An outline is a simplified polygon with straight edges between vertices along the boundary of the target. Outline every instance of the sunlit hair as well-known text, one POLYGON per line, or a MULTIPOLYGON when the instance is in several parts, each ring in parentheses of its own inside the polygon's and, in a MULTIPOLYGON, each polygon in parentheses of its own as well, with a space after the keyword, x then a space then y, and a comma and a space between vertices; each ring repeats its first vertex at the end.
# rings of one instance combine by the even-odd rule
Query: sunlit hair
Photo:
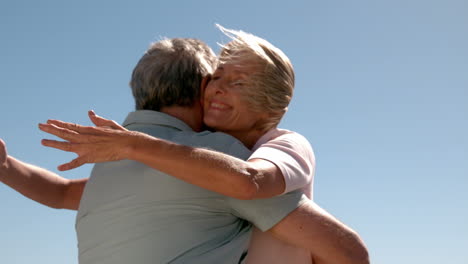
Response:
POLYGON ((195 101, 200 99, 200 86, 202 78, 212 73, 216 64, 216 57, 213 51, 203 42, 197 39, 177 38, 172 39, 165 39, 151 44, 146 52, 139 61, 133 71, 130 85, 134 97, 137 110, 149 110, 160 111, 161 108, 175 105, 180 106, 192 106, 195 101))
POLYGON ((219 56, 219 64, 233 64, 239 67, 254 67, 259 70, 250 73, 247 82, 248 87, 245 94, 249 106, 256 112, 265 112, 269 114, 269 119, 260 125, 259 129, 266 130, 277 126, 284 114, 287 110, 293 94, 295 76, 292 64, 286 55, 280 50, 264 39, 242 31, 227 29, 219 25, 215 25, 232 40, 228 44, 221 45, 222 49, 219 56))

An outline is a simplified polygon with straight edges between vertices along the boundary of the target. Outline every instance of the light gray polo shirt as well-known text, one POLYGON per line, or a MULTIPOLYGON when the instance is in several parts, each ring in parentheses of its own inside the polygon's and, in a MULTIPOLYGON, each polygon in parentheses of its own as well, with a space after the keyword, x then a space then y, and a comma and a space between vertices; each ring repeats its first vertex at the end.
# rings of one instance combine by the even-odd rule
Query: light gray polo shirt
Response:
MULTIPOLYGON (((123 160, 123 161, 99 163, 95 165, 82 197, 76 221, 80 264, 110 263, 115 264, 180 263, 238 263, 241 255, 247 249, 251 226, 245 219, 263 230, 269 229, 301 204, 306 197, 300 193, 290 193, 279 197, 249 201, 238 200, 192 185, 135 161, 123 160)), ((195 133, 190 127, 180 120, 160 112, 144 111, 131 112, 123 124, 127 128, 181 144, 212 149, 243 159, 247 158, 251 153, 241 143, 229 135, 209 132, 195 133)))

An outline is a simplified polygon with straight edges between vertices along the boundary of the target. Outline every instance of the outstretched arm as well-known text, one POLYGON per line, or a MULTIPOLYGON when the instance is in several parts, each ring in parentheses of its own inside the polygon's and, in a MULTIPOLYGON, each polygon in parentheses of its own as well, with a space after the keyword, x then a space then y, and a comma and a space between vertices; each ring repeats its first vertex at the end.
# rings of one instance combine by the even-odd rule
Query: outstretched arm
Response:
POLYGON ((323 209, 310 200, 299 207, 271 229, 268 231, 278 238, 291 244, 300 247, 308 249, 312 252, 314 263, 343 264, 370 264, 368 252, 364 243, 357 233, 339 221, 323 209))
MULTIPOLYGON (((113 129, 101 127, 88 127, 50 119, 47 124, 40 124, 39 128, 45 132, 58 136, 68 142, 62 142, 51 140, 42 140, 43 145, 63 150, 77 153, 78 157, 72 161, 58 167, 59 170, 67 170, 75 168, 87 163, 91 163, 129 159, 140 162, 192 184, 238 199, 250 199, 271 197, 283 193, 285 188, 285 184, 280 170, 271 162, 260 159, 254 159, 247 162, 222 153, 201 148, 195 148, 177 144, 141 133, 127 130, 109 124, 113 129)), ((106 119, 97 117, 91 111, 90 118, 96 125, 101 126, 106 124, 106 119)))
POLYGON ((54 173, 30 164, 25 163, 8 155, 4 141, 0 139, 0 181, 27 197, 37 202, 53 208, 68 209, 77 210, 85 184, 88 179, 71 180, 61 177, 54 173))
MULTIPOLYGON (((270 197, 274 193, 281 193, 284 189, 283 178, 280 171, 274 164, 261 160, 257 160, 258 164, 252 166, 252 162, 245 162, 220 153, 198 148, 187 147, 149 136, 145 134, 121 129, 108 129, 100 127, 87 127, 55 120, 51 120, 46 124, 40 124, 40 130, 57 136, 67 141, 43 140, 43 145, 71 152, 77 153, 78 157, 69 163, 59 166, 59 170, 68 170, 89 163, 127 159, 138 161, 188 182, 235 198, 246 199, 260 196, 258 190, 267 190, 263 186, 281 186, 280 190, 271 190, 263 197, 270 197), (282 184, 274 183, 276 175, 280 179, 282 184), (184 178, 188 170, 193 177, 184 178), (251 192, 247 186, 254 186, 255 191, 251 192), (269 170, 269 174, 258 173, 269 170)), ((312 202, 299 207, 270 230, 274 235, 282 240, 311 251, 316 262, 321 263, 350 263, 354 264, 369 263, 366 248, 357 233, 350 229, 312 202)))

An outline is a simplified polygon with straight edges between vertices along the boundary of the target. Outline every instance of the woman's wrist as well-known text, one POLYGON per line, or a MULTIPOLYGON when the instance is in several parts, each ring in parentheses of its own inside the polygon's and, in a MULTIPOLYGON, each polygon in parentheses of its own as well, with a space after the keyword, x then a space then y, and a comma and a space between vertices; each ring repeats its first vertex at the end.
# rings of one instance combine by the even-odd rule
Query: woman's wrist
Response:
POLYGON ((138 132, 134 131, 127 131, 128 134, 125 140, 126 141, 124 145, 124 157, 122 158, 142 162, 141 158, 144 154, 145 148, 149 146, 154 138, 143 133, 138 132))

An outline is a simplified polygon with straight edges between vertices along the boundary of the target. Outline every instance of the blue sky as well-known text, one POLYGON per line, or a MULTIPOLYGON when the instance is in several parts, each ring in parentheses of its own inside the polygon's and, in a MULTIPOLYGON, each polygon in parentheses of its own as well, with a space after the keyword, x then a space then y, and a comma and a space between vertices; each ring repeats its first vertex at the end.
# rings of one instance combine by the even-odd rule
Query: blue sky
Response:
MULTIPOLYGON (((234 2, 196 1, 0 1, 0 58, 1 96, 0 137, 6 141, 10 155, 56 172, 56 166, 70 160, 75 156, 40 146, 40 139, 48 137, 37 129, 37 124, 51 118, 87 124, 86 110, 93 109, 99 114, 121 122, 128 112, 133 110, 133 102, 128 84, 133 67, 150 43, 164 37, 195 37, 205 41, 217 51, 217 42, 227 41, 213 24, 218 23, 228 28, 241 29, 267 39, 286 53, 294 65, 296 73, 296 88, 293 100, 281 126, 301 133, 312 143, 317 159, 317 170, 315 184, 315 199, 323 207, 359 232, 368 246, 374 263, 384 264, 403 263, 468 263, 468 131, 468 2, 461 0, 431 1, 414 0, 374 1, 238 1, 234 2)), ((5 186, 0 184, 0 263, 77 263, 76 235, 74 229, 74 211, 49 209, 30 201, 5 186)), ((60 174, 68 178, 86 177, 92 167, 88 165, 79 169, 60 174)))

